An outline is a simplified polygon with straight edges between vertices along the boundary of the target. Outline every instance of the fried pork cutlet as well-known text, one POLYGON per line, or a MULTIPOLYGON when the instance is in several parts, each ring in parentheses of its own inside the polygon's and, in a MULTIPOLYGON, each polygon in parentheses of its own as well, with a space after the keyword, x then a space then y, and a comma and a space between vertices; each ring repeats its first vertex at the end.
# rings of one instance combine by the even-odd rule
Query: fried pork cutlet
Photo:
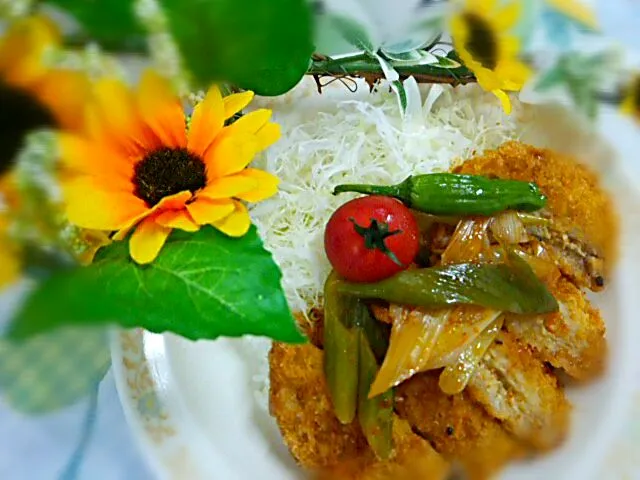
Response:
POLYGON ((429 440, 437 451, 448 460, 458 462, 462 467, 470 480, 486 480, 501 469, 509 462, 526 454, 526 448, 509 433, 465 392, 457 395, 447 396, 441 390, 438 384, 439 372, 432 371, 414 376, 397 388, 396 399, 396 409, 401 417, 407 420, 420 435, 429 440))
POLYGON ((496 150, 487 152, 483 155, 469 160, 455 170, 458 173, 473 174, 535 182, 548 198, 548 211, 551 215, 553 228, 541 227, 537 229, 540 239, 554 253, 560 269, 579 286, 599 290, 603 287, 612 264, 615 260, 618 226, 614 208, 610 197, 601 187, 597 176, 571 158, 549 150, 537 148, 516 142, 507 142, 496 150))
POLYGON ((561 278, 549 287, 560 306, 560 311, 551 314, 527 316, 505 314, 505 328, 521 341, 531 347, 538 358, 554 367, 564 370, 569 376, 581 381, 589 380, 601 374, 605 366, 607 347, 605 336, 605 326, 599 311, 593 307, 583 292, 565 278, 561 278))
POLYGON ((275 343, 269 355, 270 369, 270 412, 276 419, 285 442, 295 459, 306 469, 317 472, 321 479, 378 480, 444 479, 448 471, 448 465, 440 455, 435 452, 429 443, 414 433, 406 422, 398 418, 394 420, 393 433, 395 448, 393 457, 388 461, 378 461, 370 449, 357 423, 342 425, 335 417, 326 385, 323 368, 323 351, 311 345, 293 346, 275 343))
POLYGON ((568 434, 570 406, 556 377, 546 366, 535 357, 529 348, 516 340, 511 333, 502 331, 488 350, 470 380, 467 390, 471 398, 483 406, 488 413, 500 421, 513 434, 536 449, 545 450, 558 446, 568 434))

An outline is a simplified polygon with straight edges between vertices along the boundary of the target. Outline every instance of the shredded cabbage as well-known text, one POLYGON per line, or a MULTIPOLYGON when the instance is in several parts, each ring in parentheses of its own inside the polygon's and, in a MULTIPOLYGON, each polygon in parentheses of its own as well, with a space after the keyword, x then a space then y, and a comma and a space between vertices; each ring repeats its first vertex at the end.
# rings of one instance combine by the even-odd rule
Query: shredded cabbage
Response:
POLYGON ((424 98, 429 98, 423 107, 422 115, 402 121, 395 97, 386 86, 380 86, 371 94, 364 82, 358 82, 358 92, 350 93, 345 86, 335 82, 318 95, 314 81, 307 78, 293 91, 281 97, 257 99, 253 106, 273 108, 275 121, 282 125, 283 137, 253 164, 280 177, 280 192, 275 198, 253 206, 252 216, 269 250, 283 271, 283 287, 292 310, 304 313, 319 300, 324 282, 331 269, 323 249, 324 226, 335 209, 356 195, 341 195, 335 198, 331 193, 334 186, 341 183, 397 183, 412 174, 446 171, 465 159, 488 148, 495 148, 505 141, 517 137, 517 117, 521 114, 517 101, 512 117, 505 115, 495 99, 474 86, 452 88, 436 86, 442 91, 434 103, 434 95, 424 96, 429 87, 422 87, 424 98))

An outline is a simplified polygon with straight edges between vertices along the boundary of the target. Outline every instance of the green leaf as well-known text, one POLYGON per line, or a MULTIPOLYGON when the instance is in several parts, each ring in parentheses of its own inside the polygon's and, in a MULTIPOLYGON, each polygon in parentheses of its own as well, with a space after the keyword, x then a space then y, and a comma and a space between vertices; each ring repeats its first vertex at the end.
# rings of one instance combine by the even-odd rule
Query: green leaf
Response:
POLYGON ((341 34, 345 40, 355 47, 368 53, 373 54, 377 50, 366 31, 364 27, 355 20, 341 15, 331 14, 329 17, 332 24, 341 34))
POLYGON ((238 337, 246 334, 266 336, 279 341, 296 343, 304 341, 290 312, 280 284, 281 274, 270 253, 264 249, 255 227, 240 239, 229 238, 211 227, 207 227, 194 234, 176 231, 171 235, 158 258, 151 265, 139 266, 130 259, 127 242, 118 242, 100 251, 92 265, 54 274, 42 283, 27 300, 9 328, 9 335, 16 339, 28 337, 65 325, 89 325, 115 323, 127 328, 141 327, 153 332, 172 332, 190 339, 214 339, 220 336, 238 337))
POLYGON ((406 113, 407 105, 407 95, 403 84, 400 80, 396 80, 392 82, 391 86, 393 90, 396 94, 398 99, 400 109, 402 114, 406 113))
POLYGON ((47 0, 43 3, 56 7, 65 11, 76 19, 90 37, 100 43, 105 42, 109 44, 117 43, 122 44, 144 36, 145 32, 135 16, 134 9, 134 2, 130 0, 47 0))
POLYGON ((255 91, 259 95, 274 96, 286 93, 298 83, 307 70, 313 50, 311 14, 307 0, 271 0, 267 1, 217 0, 159 0, 166 13, 171 31, 179 47, 186 65, 203 87, 215 81, 228 81, 242 88, 255 91))
POLYGON ((438 66, 438 59, 435 55, 423 50, 417 50, 401 53, 391 53, 382 48, 381 52, 390 62, 394 66, 404 66, 429 65, 438 66))
POLYGON ((434 66, 439 66, 437 67, 449 69, 452 68, 457 68, 462 67, 460 63, 450 58, 441 56, 435 55, 438 61, 434 66))
POLYGON ((534 87, 535 91, 541 92, 545 92, 555 87, 562 85, 566 80, 567 75, 565 70, 562 65, 558 65, 550 69, 540 76, 534 87))

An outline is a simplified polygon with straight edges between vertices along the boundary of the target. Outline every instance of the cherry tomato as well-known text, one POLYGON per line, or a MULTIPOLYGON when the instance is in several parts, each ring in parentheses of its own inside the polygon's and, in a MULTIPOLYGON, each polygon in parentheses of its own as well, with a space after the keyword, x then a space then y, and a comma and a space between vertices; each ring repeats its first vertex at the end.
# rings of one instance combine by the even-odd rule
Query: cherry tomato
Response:
POLYGON ((335 211, 326 226, 324 240, 326 254, 330 262, 339 275, 349 281, 358 282, 375 282, 391 276, 398 272, 407 268, 413 261, 419 251, 419 228, 411 211, 396 199, 382 196, 366 196, 348 202, 335 211))

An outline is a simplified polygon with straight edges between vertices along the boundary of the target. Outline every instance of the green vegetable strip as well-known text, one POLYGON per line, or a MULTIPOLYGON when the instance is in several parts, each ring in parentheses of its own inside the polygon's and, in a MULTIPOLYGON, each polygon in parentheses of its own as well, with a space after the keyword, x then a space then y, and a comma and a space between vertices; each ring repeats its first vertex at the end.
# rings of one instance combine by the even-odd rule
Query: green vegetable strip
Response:
POLYGON ((424 212, 436 215, 478 215, 489 216, 505 210, 517 210, 529 212, 541 209, 546 205, 546 198, 535 184, 516 180, 492 179, 481 176, 441 173, 435 174, 411 176, 399 184, 387 186, 377 185, 349 184, 336 186, 333 193, 356 192, 366 194, 374 194, 395 197, 404 203, 409 207, 424 212))
POLYGON ((384 460, 389 458, 393 448, 392 426, 393 422, 393 389, 388 391, 372 399, 368 399, 369 391, 378 371, 378 364, 374 354, 368 342, 365 330, 359 330, 359 377, 358 400, 358 420, 369 445, 377 457, 384 460))
POLYGON ((368 399, 371 386, 378 372, 379 366, 378 359, 384 358, 388 345, 388 336, 384 330, 383 326, 372 317, 366 305, 359 301, 354 310, 356 321, 358 326, 359 356, 358 400, 357 414, 361 428, 371 448, 377 457, 381 459, 389 459, 393 446, 392 430, 393 420, 393 391, 390 390, 372 399, 368 399))
POLYGON ((338 287, 340 292, 360 298, 379 299, 401 304, 436 308, 456 304, 470 304, 518 314, 538 314, 558 311, 558 303, 543 283, 539 280, 526 262, 512 254, 508 254, 509 264, 462 264, 422 269, 405 270, 389 278, 376 283, 357 283, 341 282, 338 287))
POLYGON ((334 272, 328 278, 325 284, 324 295, 325 310, 324 319, 324 371, 336 416, 342 424, 349 424, 354 420, 356 413, 358 390, 358 331, 355 327, 355 319, 352 314, 354 306, 359 303, 357 299, 339 294, 337 288, 339 281, 334 272))

